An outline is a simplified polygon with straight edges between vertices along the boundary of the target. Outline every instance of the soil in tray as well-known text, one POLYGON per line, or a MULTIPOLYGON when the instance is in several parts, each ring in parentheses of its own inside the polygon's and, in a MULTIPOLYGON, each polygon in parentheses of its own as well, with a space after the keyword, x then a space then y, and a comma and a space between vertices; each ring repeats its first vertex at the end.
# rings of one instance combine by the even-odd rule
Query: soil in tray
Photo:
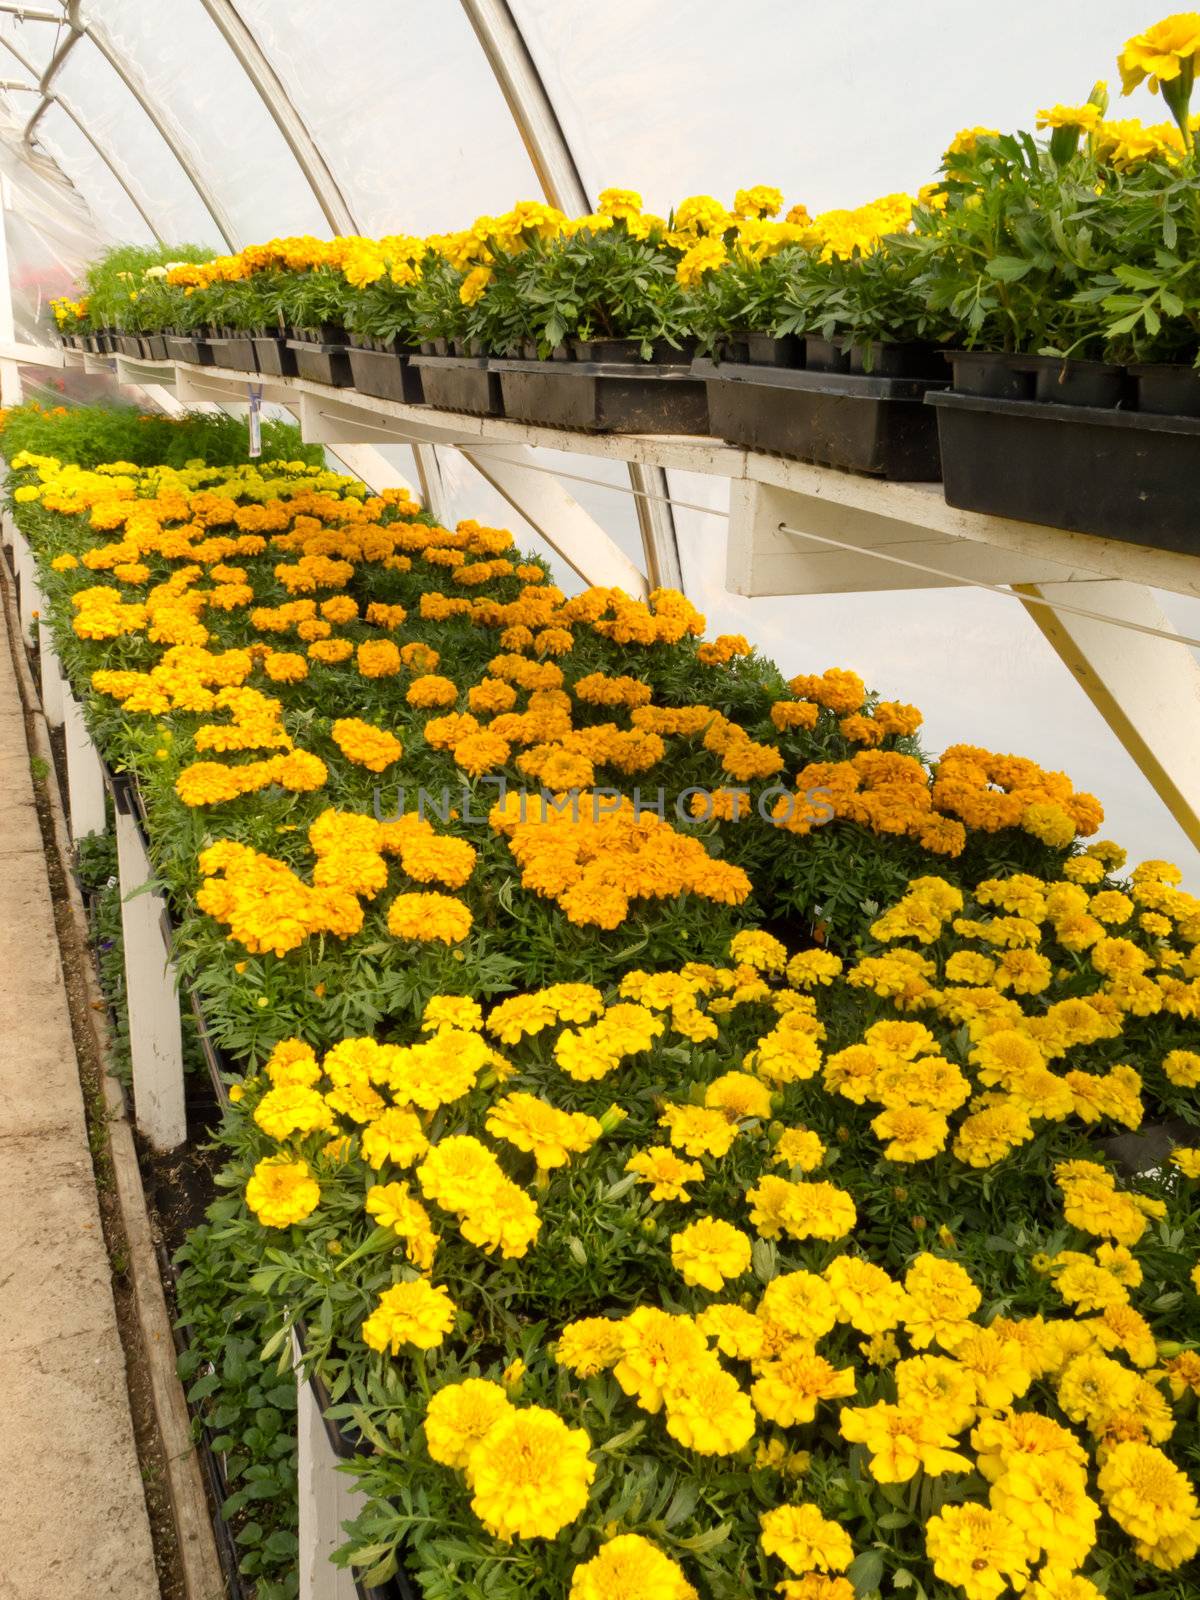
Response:
POLYGON ((139 1135, 137 1142, 143 1180, 162 1243, 171 1257, 182 1246, 189 1231, 204 1221, 205 1212, 216 1195, 214 1179, 224 1163, 222 1151, 208 1148, 220 1125, 220 1112, 208 1082, 195 1073, 186 1080, 188 1143, 166 1153, 154 1151, 139 1135))

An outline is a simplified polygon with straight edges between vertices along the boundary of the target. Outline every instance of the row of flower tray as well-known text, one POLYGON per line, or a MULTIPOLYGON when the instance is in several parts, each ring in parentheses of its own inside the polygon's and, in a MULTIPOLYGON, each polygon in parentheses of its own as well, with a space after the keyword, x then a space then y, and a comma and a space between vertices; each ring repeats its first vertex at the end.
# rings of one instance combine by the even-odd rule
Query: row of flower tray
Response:
POLYGON ((435 340, 415 348, 326 327, 288 331, 223 329, 163 335, 89 335, 96 351, 301 378, 392 401, 570 431, 715 436, 735 445, 890 481, 943 482, 946 501, 956 507, 1183 553, 1200 553, 1195 501, 1200 482, 1200 369, 1170 363, 1120 368, 1103 363, 883 344, 853 348, 840 339, 751 336, 729 341, 719 360, 661 343, 646 362, 638 340, 574 341, 540 360, 533 345, 514 358, 497 358, 435 340))

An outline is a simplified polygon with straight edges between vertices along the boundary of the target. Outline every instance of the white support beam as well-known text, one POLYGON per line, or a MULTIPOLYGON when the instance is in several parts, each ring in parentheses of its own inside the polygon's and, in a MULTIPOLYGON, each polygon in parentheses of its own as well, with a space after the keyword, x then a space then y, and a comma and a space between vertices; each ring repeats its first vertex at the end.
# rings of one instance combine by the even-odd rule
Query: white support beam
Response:
POLYGON ((532 466, 529 448, 522 445, 476 451, 464 446, 461 453, 492 486, 511 504, 587 584, 622 588, 636 599, 644 599, 650 590, 645 576, 598 523, 577 503, 558 480, 532 466))
POLYGON ((153 887, 153 871, 135 816, 119 804, 115 807, 125 973, 136 1124, 155 1150, 168 1151, 187 1141, 181 1021, 175 969, 167 953, 165 938, 165 901, 153 887))
MULTIPOLYGON (((1045 605, 1027 605, 1027 612, 1066 665, 1194 846, 1200 849, 1200 663, 1188 647, 1087 618, 1051 611, 1045 605)), ((1017 593, 1055 602, 1081 603, 1116 620, 1174 632, 1147 586, 1120 582, 1092 582, 1085 585, 1052 583, 1017 585, 1017 593)))
POLYGON ((751 596, 855 592, 946 587, 964 581, 1001 583, 1072 580, 1074 566, 1053 559, 978 542, 886 515, 883 510, 865 509, 832 496, 803 494, 750 479, 732 483, 726 581, 731 592, 751 596), (941 570, 942 577, 894 563, 888 556, 941 570))
POLYGON ((81 706, 65 686, 63 696, 64 726, 71 839, 75 843, 92 834, 103 833, 107 830, 106 789, 102 765, 89 735, 81 706))
POLYGON ((362 1498, 355 1490, 353 1480, 338 1469, 339 1460, 329 1441, 322 1414, 311 1385, 303 1377, 298 1346, 293 1335, 293 1355, 297 1386, 299 1600, 356 1600, 357 1592, 352 1569, 333 1566, 329 1557, 347 1540, 342 1526, 362 1511, 362 1498))
POLYGON ((49 727, 55 729, 63 726, 65 718, 65 682, 49 626, 42 622, 38 629, 38 637, 42 708, 49 727))
POLYGON ((10 339, 0 339, 0 363, 10 363, 43 367, 60 370, 65 366, 64 351, 57 346, 31 344, 10 339))

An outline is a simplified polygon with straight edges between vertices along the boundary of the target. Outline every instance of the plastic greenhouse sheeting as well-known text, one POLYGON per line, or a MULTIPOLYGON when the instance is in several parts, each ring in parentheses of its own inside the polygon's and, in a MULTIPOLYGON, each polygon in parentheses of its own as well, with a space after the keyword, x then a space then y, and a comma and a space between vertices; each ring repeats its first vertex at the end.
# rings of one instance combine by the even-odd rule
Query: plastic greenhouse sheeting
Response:
MULTIPOLYGON (((25 87, 0 89, 0 176, 17 338, 47 340, 45 302, 66 289, 88 257, 110 242, 153 238, 233 246, 293 231, 327 234, 329 211, 213 17, 244 27, 265 60, 270 91, 295 119, 351 226, 364 233, 444 230, 538 192, 532 160, 470 19, 471 0, 402 5, 385 0, 76 0, 42 0, 27 17, 0 10, 0 78, 25 87), (37 82, 70 44, 40 115, 37 82), (86 33, 71 45, 71 19, 86 33)), ((520 31, 590 197, 608 184, 636 187, 656 210, 691 192, 725 196, 747 183, 772 182, 814 211, 917 187, 934 176, 942 149, 959 127, 1029 125, 1038 106, 1084 98, 1094 80, 1113 76, 1114 48, 1154 18, 1141 0, 1010 0, 1003 13, 946 0, 744 0, 735 7, 712 0, 514 0, 481 8, 506 14, 520 31)), ((1195 879, 1200 860, 1064 668, 1018 608, 990 595, 956 590, 745 601, 724 589, 724 518, 675 510, 687 590, 716 627, 745 632, 793 672, 843 661, 886 690, 923 704, 932 748, 971 731, 994 748, 1018 748, 1106 796, 1112 831, 1144 854, 1175 854, 1195 879)), ((542 453, 537 464, 611 482, 610 489, 564 480, 564 487, 636 557, 637 520, 620 467, 542 453)), ((532 544, 534 535, 464 459, 443 451, 448 514, 492 517, 532 544)), ((672 473, 677 498, 726 509, 727 484, 672 473)), ((1161 597, 1180 629, 1200 635, 1200 601, 1161 597)), ((1163 111, 1143 90, 1126 107, 1154 122, 1163 111)), ((415 472, 407 449, 390 453, 392 470, 415 472)))

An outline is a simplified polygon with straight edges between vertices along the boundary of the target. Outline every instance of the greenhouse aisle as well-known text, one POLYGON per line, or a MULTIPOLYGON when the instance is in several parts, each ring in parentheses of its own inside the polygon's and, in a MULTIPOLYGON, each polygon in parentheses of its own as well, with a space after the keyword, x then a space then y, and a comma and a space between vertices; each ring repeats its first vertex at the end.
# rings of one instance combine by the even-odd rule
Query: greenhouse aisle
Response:
POLYGON ((101 1225, 78 1070, 33 787, 23 714, 6 636, 0 643, 0 974, 0 1211, 5 1223, 5 1260, 0 1276, 0 1458, 4 1489, 0 1502, 1 1595, 18 1600, 53 1592, 152 1600, 159 1590, 126 1386, 126 1373, 101 1225))

